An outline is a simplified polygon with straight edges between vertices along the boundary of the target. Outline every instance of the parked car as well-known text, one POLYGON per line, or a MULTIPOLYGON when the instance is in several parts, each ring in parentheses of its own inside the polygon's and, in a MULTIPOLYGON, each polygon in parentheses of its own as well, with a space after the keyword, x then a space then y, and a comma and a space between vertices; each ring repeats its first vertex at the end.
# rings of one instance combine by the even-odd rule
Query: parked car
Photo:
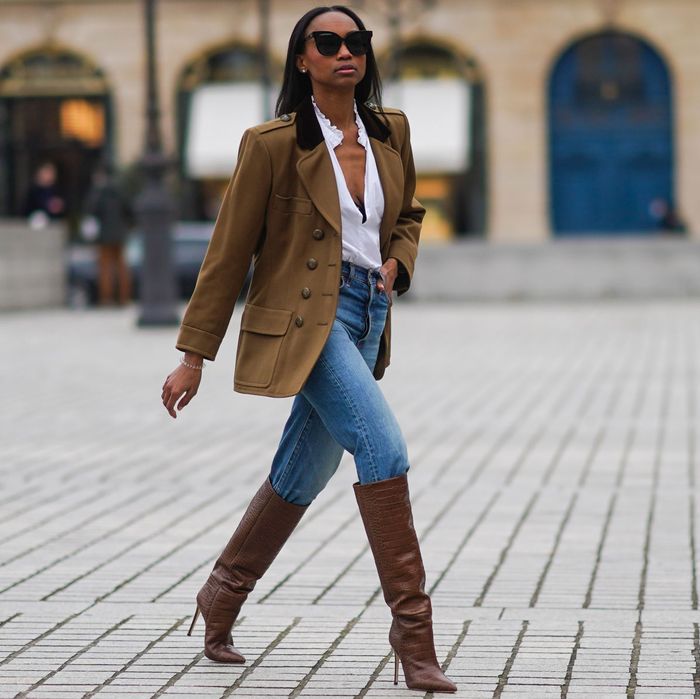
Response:
MULTIPOLYGON (((211 235, 213 224, 208 222, 176 222, 172 233, 174 262, 178 299, 187 300, 191 296, 211 235)), ((68 289, 67 303, 70 307, 79 308, 98 304, 98 279, 97 246, 93 244, 72 244, 67 251, 68 289)), ((139 232, 134 232, 129 238, 126 244, 126 258, 133 277, 133 297, 138 300, 143 257, 143 239, 139 232)), ((249 280, 248 276, 240 297, 246 296, 249 280)))

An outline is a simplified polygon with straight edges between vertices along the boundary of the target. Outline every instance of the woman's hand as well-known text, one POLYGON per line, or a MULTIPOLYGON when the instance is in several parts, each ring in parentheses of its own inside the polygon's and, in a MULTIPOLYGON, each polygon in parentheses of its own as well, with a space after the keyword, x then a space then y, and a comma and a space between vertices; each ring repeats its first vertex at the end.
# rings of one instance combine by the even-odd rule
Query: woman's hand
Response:
POLYGON ((386 293, 390 300, 393 291, 393 287, 398 273, 398 261, 394 258, 388 258, 379 270, 382 277, 377 283, 378 288, 386 293))
MULTIPOLYGON (((162 401, 166 409, 172 417, 176 419, 175 405, 178 401, 177 410, 182 410, 197 393, 201 379, 202 369, 194 369, 181 364, 168 375, 162 389, 162 401)), ((186 352, 184 361, 201 367, 203 363, 202 355, 186 352)))

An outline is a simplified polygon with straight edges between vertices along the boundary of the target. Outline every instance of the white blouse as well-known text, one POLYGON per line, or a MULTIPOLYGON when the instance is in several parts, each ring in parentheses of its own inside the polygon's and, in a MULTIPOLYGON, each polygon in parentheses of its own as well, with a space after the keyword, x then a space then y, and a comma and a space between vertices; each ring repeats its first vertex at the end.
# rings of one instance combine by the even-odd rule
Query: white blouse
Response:
POLYGON ((379 243, 379 231, 384 209, 384 198, 377 168, 370 142, 364 126, 354 105, 355 118, 358 129, 358 143, 364 147, 366 151, 364 201, 365 217, 353 199, 347 186, 345 178, 336 156, 335 150, 343 141, 343 134, 320 110, 312 96, 315 114, 320 125, 334 170, 340 203, 342 238, 342 259, 369 269, 378 269, 382 264, 379 243))

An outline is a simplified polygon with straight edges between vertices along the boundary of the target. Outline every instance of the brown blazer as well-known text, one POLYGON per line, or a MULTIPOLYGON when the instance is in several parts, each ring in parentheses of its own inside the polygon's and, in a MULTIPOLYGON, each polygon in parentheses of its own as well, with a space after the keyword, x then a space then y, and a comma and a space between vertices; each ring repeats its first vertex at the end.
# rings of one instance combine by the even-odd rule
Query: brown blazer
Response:
MULTIPOLYGON (((213 361, 223 338, 252 259, 254 270, 240 325, 234 379, 234 391, 277 397, 298 394, 325 345, 336 313, 341 267, 341 217, 334 170, 309 97, 296 112, 246 130, 242 138, 237 165, 227 187, 197 282, 182 322, 176 344, 178 349, 193 351, 213 361)), ((415 174, 407 119, 400 110, 386 109, 384 115, 362 104, 357 107, 369 135, 386 201, 380 231, 381 261, 394 256, 399 262, 399 273, 394 288, 399 296, 409 290, 425 208, 414 198, 415 174)), ((380 380, 390 360, 390 307, 373 375, 380 380)))

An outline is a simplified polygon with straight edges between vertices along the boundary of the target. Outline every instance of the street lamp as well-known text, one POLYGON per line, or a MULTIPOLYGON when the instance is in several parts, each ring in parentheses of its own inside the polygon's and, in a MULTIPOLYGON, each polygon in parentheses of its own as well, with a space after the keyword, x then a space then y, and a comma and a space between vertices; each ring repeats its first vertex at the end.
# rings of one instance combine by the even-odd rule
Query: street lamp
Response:
POLYGON ((172 161, 163 153, 160 129, 160 114, 157 89, 155 32, 155 0, 144 0, 144 10, 147 58, 146 83, 147 92, 146 107, 146 133, 143 153, 140 164, 144 177, 144 185, 135 202, 137 220, 143 237, 144 251, 140 282, 141 313, 138 319, 138 326, 152 326, 175 325, 179 323, 176 307, 176 297, 171 236, 171 230, 175 215, 174 202, 165 185, 164 176, 172 161))
POLYGON ((269 52, 270 54, 270 28, 269 24, 270 16, 270 0, 258 0, 258 7, 260 30, 260 48, 261 78, 263 106, 263 120, 268 120, 272 118, 270 107, 271 77, 269 52))

